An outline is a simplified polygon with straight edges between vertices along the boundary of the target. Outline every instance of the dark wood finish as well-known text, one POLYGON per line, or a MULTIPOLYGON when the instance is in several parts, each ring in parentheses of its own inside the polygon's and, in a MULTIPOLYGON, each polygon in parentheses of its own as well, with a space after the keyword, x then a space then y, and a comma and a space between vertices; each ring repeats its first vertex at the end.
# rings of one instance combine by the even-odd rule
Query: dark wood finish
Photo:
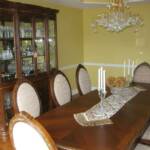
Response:
MULTIPOLYGON (((141 92, 129 102, 125 104, 125 106, 111 118, 113 122, 113 125, 108 125, 93 127, 82 127, 73 119, 73 114, 85 111, 100 101, 97 91, 93 91, 83 96, 78 97, 77 99, 72 101, 72 102, 48 112, 38 118, 41 123, 53 137, 57 144, 64 146, 72 147, 85 150, 101 150, 99 149, 106 150, 126 150, 133 149, 135 145, 138 140, 142 135, 146 128, 148 127, 150 118, 150 90, 144 92, 141 92)), ((150 89, 150 85, 149 88, 150 89)))
MULTIPOLYGON (((30 81, 26 79, 20 79, 22 80, 18 80, 15 85, 13 91, 12 95, 12 99, 13 113, 15 114, 19 113, 19 110, 17 102, 17 93, 19 88, 23 83, 27 83, 32 86, 32 87, 35 91, 38 97, 40 105, 40 115, 42 111, 41 100, 40 99, 37 91, 34 87, 34 86, 31 81, 30 81)), ((26 98, 25 100, 27 100, 26 98)))
MULTIPOLYGON (((58 60, 58 47, 57 40, 57 36, 55 37, 56 45, 56 68, 58 68, 58 63, 59 65, 58 60)), ((55 35, 57 35, 57 22, 56 20, 55 22, 55 35)), ((55 21, 56 19, 56 17, 55 15, 55 21)), ((52 69, 52 68, 51 67, 51 69, 52 69)))
POLYGON ((46 64, 46 68, 49 73, 50 69, 50 64, 49 61, 50 63, 50 59, 49 55, 50 57, 49 44, 48 40, 49 38, 49 32, 48 28, 49 30, 48 25, 48 19, 47 17, 44 21, 45 29, 45 36, 47 40, 45 40, 45 58, 46 64))
POLYGON ((80 69, 83 69, 87 71, 87 69, 81 64, 80 63, 77 67, 76 72, 76 83, 78 90, 78 91, 80 95, 84 95, 81 88, 80 89, 79 79, 79 75, 80 69))
MULTIPOLYGON (((47 111, 53 107, 52 102, 53 101, 49 100, 49 74, 45 73, 41 73, 36 76, 31 76, 27 77, 27 81, 28 80, 32 83, 35 88, 36 89, 41 101, 42 111, 42 113, 47 111)), ((0 121, 0 138, 4 138, 5 139, 8 134, 7 135, 8 121, 9 121, 7 115, 6 111, 4 107, 4 97, 5 93, 13 91, 14 85, 15 87, 16 80, 12 80, 14 81, 5 82, 0 84, 0 116, 1 114, 0 121)))
POLYGON ((8 135, 7 131, 8 125, 7 120, 7 116, 6 111, 4 107, 4 94, 7 92, 12 91, 13 87, 15 83, 15 81, 12 81, 11 84, 6 82, 7 83, 4 83, 0 84, 0 117, 1 115, 0 120, 0 136, 1 134, 0 138, 5 141, 8 135))
POLYGON ((47 14, 49 15, 53 18, 52 16, 54 16, 51 14, 56 13, 59 11, 55 9, 45 8, 38 6, 28 4, 24 4, 16 2, 2 1, 0 1, 0 3, 1 9, 12 10, 16 9, 20 12, 25 12, 23 13, 27 12, 31 12, 38 16, 39 15, 44 15, 42 14, 47 15, 47 14))
MULTIPOLYGON (((29 114, 25 112, 21 112, 21 113, 15 115, 11 120, 9 126, 9 133, 11 142, 15 150, 15 146, 13 138, 13 128, 15 124, 19 122, 23 122, 29 125, 35 129, 41 136, 47 145, 48 149, 54 150, 58 150, 57 149, 56 145, 50 135, 41 124, 37 121, 31 116, 29 114)), ((34 143, 34 138, 33 141, 34 143)), ((24 142, 26 143, 25 140, 24 142)))
MULTIPOLYGON (((149 107, 150 109, 150 85, 142 84, 149 90, 144 92, 140 93, 130 101, 116 114, 111 118, 114 124, 110 125, 101 126, 93 127, 82 127, 76 123, 72 114, 85 111, 100 101, 97 91, 93 91, 83 96, 78 97, 69 103, 65 105, 52 110, 44 114, 37 119, 46 129, 50 134, 56 143, 60 146, 76 148, 84 150, 125 150, 134 149, 134 147, 145 130, 149 124, 150 114, 149 107)), ((1 150, 13 150, 10 143, 9 138, 4 141, 0 138, 0 146, 1 150)))
MULTIPOLYGON (((52 19, 56 24, 56 16, 58 12, 58 10, 49 8, 43 8, 43 7, 26 4, 19 3, 15 2, 11 2, 3 0, 1 0, 0 3, 0 18, 2 25, 5 25, 5 21, 10 21, 11 17, 12 19, 14 33, 14 37, 11 37, 7 39, 6 37, 1 37, 0 41, 2 41, 4 47, 6 47, 6 44, 7 40, 12 42, 11 43, 11 48, 15 47, 13 48, 15 49, 16 73, 16 77, 17 79, 21 80, 24 76, 22 66, 22 61, 24 57, 21 52, 21 41, 26 40, 32 41, 31 42, 34 54, 32 58, 34 65, 34 72, 35 73, 30 76, 24 78, 26 78, 32 82, 34 86, 37 90, 42 104, 43 112, 47 111, 51 106, 50 107, 51 102, 49 100, 49 87, 48 83, 49 79, 50 61, 50 50, 48 46, 48 19, 52 19), (35 39, 39 39, 36 36, 36 27, 35 25, 36 19, 42 20, 44 24, 45 36, 43 39, 45 48, 46 66, 46 72, 42 73, 39 73, 37 66, 37 56, 36 58, 37 51, 35 43, 35 39), (32 32, 32 37, 20 37, 20 22, 22 21, 27 22, 31 22, 32 32)), ((16 79, 14 79, 11 81, 3 81, 1 78, 1 74, 0 77, 0 116, 1 114, 0 121, 0 137, 8 134, 6 133, 7 125, 7 118, 4 106, 4 94, 13 89, 15 82, 16 84, 16 79)), ((56 38, 57 40, 57 35, 56 38)), ((29 56, 24 56, 27 57, 29 56)))
MULTIPOLYGON (((60 105, 56 97, 54 89, 54 85, 55 79, 57 75, 62 75, 66 80, 67 81, 70 88, 70 92, 71 96, 70 102, 72 99, 72 95, 70 82, 69 81, 65 74, 59 70, 58 70, 54 68, 55 69, 52 69, 49 82, 49 91, 50 97, 49 95, 50 99, 52 99, 54 106, 55 107, 59 107, 60 105)), ((64 90, 66 89, 61 89, 64 90)))
POLYGON ((147 139, 140 139, 140 143, 145 145, 149 145, 150 147, 150 138, 149 140, 147 139))

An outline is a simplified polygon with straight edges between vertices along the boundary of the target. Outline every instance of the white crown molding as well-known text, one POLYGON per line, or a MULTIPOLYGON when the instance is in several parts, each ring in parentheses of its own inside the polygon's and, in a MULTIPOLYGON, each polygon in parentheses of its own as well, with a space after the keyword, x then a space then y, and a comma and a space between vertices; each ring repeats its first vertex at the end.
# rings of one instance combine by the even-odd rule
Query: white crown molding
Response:
POLYGON ((77 95, 78 94, 78 90, 77 89, 73 89, 72 91, 72 95, 77 95))
MULTIPOLYGON (((91 0, 91 2, 82 2, 79 0, 49 0, 49 2, 51 2, 55 4, 58 4, 70 7, 83 9, 86 8, 97 8, 106 7, 108 4, 107 0, 106 2, 102 1, 98 2, 95 2, 91 0)), ((144 3, 150 2, 150 0, 128 0, 128 4, 131 5, 139 4, 144 3)))

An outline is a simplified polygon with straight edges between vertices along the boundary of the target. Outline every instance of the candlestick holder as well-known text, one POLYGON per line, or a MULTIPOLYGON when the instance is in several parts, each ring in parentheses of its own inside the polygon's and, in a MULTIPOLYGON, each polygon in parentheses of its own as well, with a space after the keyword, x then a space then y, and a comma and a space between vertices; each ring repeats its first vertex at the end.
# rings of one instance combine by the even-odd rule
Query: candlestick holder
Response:
POLYGON ((95 116, 102 116, 100 117, 105 116, 105 115, 104 111, 105 113, 104 105, 104 100, 106 96, 107 92, 102 89, 99 90, 99 95, 101 100, 99 104, 98 108, 94 113, 95 116))
POLYGON ((101 100, 104 99, 105 99, 107 92, 108 91, 104 91, 102 88, 99 92, 99 97, 100 95, 101 100))

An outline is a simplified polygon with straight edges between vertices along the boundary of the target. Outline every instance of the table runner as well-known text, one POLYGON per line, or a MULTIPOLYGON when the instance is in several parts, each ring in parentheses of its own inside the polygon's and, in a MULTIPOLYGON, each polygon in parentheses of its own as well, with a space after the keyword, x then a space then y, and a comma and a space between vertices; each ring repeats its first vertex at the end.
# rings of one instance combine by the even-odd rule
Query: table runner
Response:
POLYGON ((117 90, 120 92, 113 92, 116 94, 113 94, 105 99, 102 99, 99 103, 95 105, 87 111, 75 114, 74 113, 74 118, 77 122, 79 124, 82 126, 93 126, 102 125, 111 124, 113 123, 110 118, 120 110, 125 104, 139 93, 139 92, 143 91, 147 90, 146 89, 139 87, 127 87, 129 88, 124 88, 117 90))

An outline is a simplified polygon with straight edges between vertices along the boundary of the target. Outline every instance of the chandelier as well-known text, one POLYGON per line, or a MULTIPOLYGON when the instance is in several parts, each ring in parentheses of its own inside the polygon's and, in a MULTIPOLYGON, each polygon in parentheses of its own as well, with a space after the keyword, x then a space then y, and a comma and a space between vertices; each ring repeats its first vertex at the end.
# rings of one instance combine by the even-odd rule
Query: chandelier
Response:
POLYGON ((143 22, 138 15, 134 15, 130 12, 128 10, 127 3, 126 3, 122 0, 111 0, 113 1, 109 3, 107 7, 108 7, 108 12, 100 14, 96 17, 98 17, 94 22, 92 25, 92 26, 96 32, 98 26, 101 26, 105 28, 109 31, 118 32, 128 27, 134 26, 137 25, 142 25, 143 23, 143 22))

